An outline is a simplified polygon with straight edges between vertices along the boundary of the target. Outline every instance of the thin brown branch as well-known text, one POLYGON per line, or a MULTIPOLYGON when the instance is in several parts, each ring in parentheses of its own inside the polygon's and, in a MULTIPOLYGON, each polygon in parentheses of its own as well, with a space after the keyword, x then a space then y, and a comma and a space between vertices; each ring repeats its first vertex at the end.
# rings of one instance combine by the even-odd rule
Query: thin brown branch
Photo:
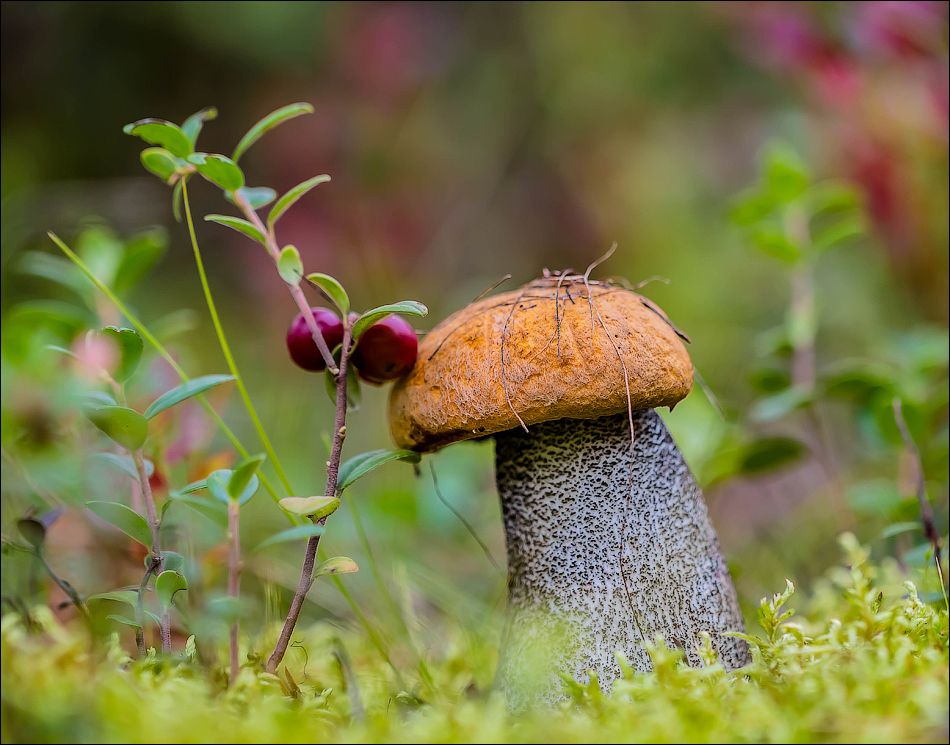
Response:
MULTIPOLYGON (((310 310, 310 306, 299 284, 288 284, 288 288, 293 299, 306 323, 311 336, 331 374, 337 374, 338 368, 330 350, 310 310)), ((266 237, 266 249, 276 265, 280 255, 280 249, 273 229, 266 226, 245 198, 236 192, 235 197, 235 203, 250 222, 266 237)))
MULTIPOLYGON (((160 544, 160 524, 142 452, 139 448, 131 452, 138 476, 141 492, 145 503, 147 520, 151 531, 152 544, 151 549, 155 574, 160 574, 164 568, 164 559, 160 544)), ((161 647, 164 654, 170 653, 171 649, 170 619, 168 613, 163 611, 160 617, 160 624, 161 647)), ((146 573, 146 578, 150 575, 146 573)))
POLYGON ((932 506, 927 495, 925 478, 920 451, 909 430, 903 413, 902 400, 895 396, 892 401, 892 405, 895 421, 906 450, 910 454, 914 467, 915 490, 919 505, 924 534, 931 543, 935 565, 942 588, 946 586, 942 566, 942 548, 940 536, 937 529, 932 506))
MULTIPOLYGON (((347 403, 347 369, 352 334, 348 319, 343 319, 344 331, 339 368, 336 379, 336 402, 333 437, 330 456, 327 464, 326 495, 337 495, 339 467, 346 430, 345 423, 347 403)), ((313 573, 320 541, 320 535, 309 537, 299 580, 286 618, 274 649, 266 664, 267 673, 275 673, 285 654, 308 592, 313 583, 313 573)), ((324 517, 317 521, 318 525, 324 526, 328 518, 324 517)))
MULTIPOLYGON (((240 595, 240 580, 241 562, 239 510, 240 506, 238 502, 231 500, 228 505, 229 556, 228 565, 229 574, 228 583, 229 596, 237 603, 240 595)), ((234 685, 237 679, 240 667, 239 658, 239 622, 236 616, 229 630, 229 656, 230 666, 229 687, 234 685)))

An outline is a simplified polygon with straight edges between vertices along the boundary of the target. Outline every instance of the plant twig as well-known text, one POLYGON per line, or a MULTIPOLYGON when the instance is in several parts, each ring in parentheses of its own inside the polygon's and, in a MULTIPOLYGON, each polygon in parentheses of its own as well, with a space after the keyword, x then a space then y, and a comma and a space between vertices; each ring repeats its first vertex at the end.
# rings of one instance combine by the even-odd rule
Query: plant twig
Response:
MULTIPOLYGON (((310 306, 299 284, 288 284, 288 288, 293 299, 306 323, 311 336, 331 374, 335 375, 339 372, 336 363, 311 311, 310 306)), ((250 222, 265 236, 266 242, 265 248, 277 266, 280 255, 280 250, 273 227, 267 228, 256 212, 242 195, 235 194, 235 203, 250 222)))
MULTIPOLYGON (((229 596, 237 603, 239 598, 240 590, 240 572, 241 568, 240 547, 239 516, 240 505, 237 501, 231 500, 228 505, 229 558, 228 565, 229 572, 228 587, 229 596)), ((229 645, 230 669, 229 686, 233 686, 237 679, 239 672, 239 622, 236 616, 229 630, 229 645)))
POLYGON ((158 566, 157 558, 152 554, 147 568, 140 583, 137 594, 136 611, 136 618, 138 625, 135 635, 138 652, 141 657, 144 657, 146 650, 144 633, 145 625, 144 594, 151 578, 158 566))
POLYGON ((936 527, 932 505, 927 496, 925 478, 920 451, 909 431, 903 412, 902 402, 899 397, 893 397, 892 406, 896 424, 907 452, 911 455, 914 466, 915 488, 920 510, 920 515, 924 533, 932 546, 934 560, 942 591, 946 592, 942 566, 942 547, 939 533, 936 527))
MULTIPOLYGON (((131 454, 138 475, 140 487, 146 507, 146 514, 151 532, 151 546, 152 560, 150 570, 146 577, 152 572, 160 574, 164 567, 164 559, 160 545, 160 524, 141 449, 135 449, 131 454)), ((167 655, 171 649, 170 620, 167 611, 162 611, 159 624, 162 652, 167 655)), ((142 588, 140 588, 140 603, 141 599, 142 588)))
POLYGON ((80 596, 73 586, 66 580, 59 577, 50 566, 42 552, 41 548, 34 549, 34 554, 40 562, 48 575, 59 588, 68 596, 70 600, 84 620, 88 621, 88 612, 80 596))
MULTIPOLYGON (((325 494, 329 496, 337 496, 338 477, 342 448, 346 433, 345 423, 347 402, 347 367, 350 350, 351 336, 351 329, 348 319, 344 317, 343 322, 344 329, 339 368, 336 378, 336 403, 333 436, 330 457, 327 463, 327 473, 325 494)), ((308 540, 299 581, 286 618, 274 649, 266 664, 267 673, 274 673, 282 660, 300 614, 304 600, 313 582, 313 573, 321 536, 315 535, 308 540)), ((327 517, 317 520, 317 525, 325 525, 327 517)))

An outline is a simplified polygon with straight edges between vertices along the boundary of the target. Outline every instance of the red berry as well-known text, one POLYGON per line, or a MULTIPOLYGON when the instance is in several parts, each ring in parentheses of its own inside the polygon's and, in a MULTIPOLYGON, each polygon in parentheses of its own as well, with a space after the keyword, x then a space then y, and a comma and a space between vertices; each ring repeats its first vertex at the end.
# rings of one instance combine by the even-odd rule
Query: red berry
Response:
POLYGON ((364 331, 360 337, 352 359, 361 378, 369 383, 379 384, 399 378, 409 372, 416 360, 418 343, 415 331, 409 323, 398 315, 390 315, 375 323, 364 331))
MULTIPOLYGON (((287 332, 286 339, 287 348, 293 361, 304 370, 319 372, 326 368, 325 361, 312 337, 309 327, 301 312, 293 320, 287 332)), ((341 319, 331 310, 320 307, 313 307, 311 313, 330 351, 342 342, 343 334, 343 327, 341 319)))

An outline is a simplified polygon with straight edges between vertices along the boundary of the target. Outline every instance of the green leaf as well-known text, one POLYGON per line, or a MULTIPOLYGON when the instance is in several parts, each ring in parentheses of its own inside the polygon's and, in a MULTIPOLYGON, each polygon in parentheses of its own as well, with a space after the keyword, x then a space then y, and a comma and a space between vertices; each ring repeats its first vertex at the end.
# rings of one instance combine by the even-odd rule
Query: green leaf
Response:
POLYGON ((121 359, 118 368, 114 374, 114 378, 119 382, 125 382, 132 376, 137 368, 144 349, 144 343, 137 331, 131 328, 109 326, 102 329, 101 333, 115 341, 119 348, 121 359))
POLYGON ((273 546, 278 544, 297 541, 306 538, 322 535, 324 531, 324 526, 313 524, 307 524, 290 528, 271 536, 256 546, 253 551, 259 551, 273 546))
POLYGON ((266 246, 267 241, 263 233, 259 230, 251 223, 246 220, 235 217, 217 214, 210 214, 205 216, 204 220, 217 223, 241 233, 266 246))
POLYGON ((225 526, 227 519, 227 515, 225 507, 220 503, 216 501, 205 499, 182 493, 172 493, 168 505, 179 503, 186 505, 198 512, 211 521, 220 526, 225 526))
MULTIPOLYGON (((120 470, 136 481, 138 480, 138 473, 133 459, 129 456, 120 455, 115 453, 95 453, 91 457, 97 460, 107 463, 120 470)), ((154 472, 154 465, 150 460, 145 459, 146 476, 151 477, 154 472)))
POLYGON ((182 196, 183 188, 182 186, 184 179, 188 177, 186 176, 177 181, 173 189, 172 196, 172 208, 173 216, 176 222, 181 223, 182 221, 182 196))
POLYGON ((146 418, 137 412, 127 407, 107 405, 87 411, 87 415, 93 424, 118 444, 130 450, 136 450, 142 447, 148 435, 148 424, 146 418))
MULTIPOLYGON (((255 210, 259 209, 271 203, 277 197, 275 189, 267 187, 249 187, 245 186, 237 190, 236 194, 242 198, 255 210)), ((235 193, 229 192, 225 192, 225 198, 229 201, 236 204, 235 193)))
POLYGON ((852 214, 832 224, 815 230, 813 245, 816 251, 825 251, 851 239, 864 235, 866 231, 866 222, 861 214, 852 214))
POLYGON ((244 496, 256 473, 266 459, 263 453, 243 459, 234 469, 227 484, 227 493, 233 499, 240 499, 244 496))
POLYGON ((145 418, 150 420, 160 413, 190 398, 201 394, 221 384, 234 380, 234 376, 221 374, 203 376, 189 380, 159 396, 147 409, 145 413, 145 418))
POLYGON ((20 272, 42 278, 53 282, 69 289, 88 302, 91 297, 90 290, 91 286, 86 279, 69 260, 41 251, 26 251, 21 254, 17 267, 20 272))
POLYGON ((273 226, 282 215, 297 201, 312 189, 318 185, 331 181, 331 176, 323 174, 311 178, 293 187, 283 195, 279 199, 270 211, 267 221, 269 226, 273 226))
POLYGON ((736 225, 742 227, 749 227, 765 220, 773 214, 776 208, 774 201, 758 190, 750 190, 740 195, 731 204, 729 214, 730 220, 736 225))
POLYGON ((287 245, 281 251, 277 263, 277 267, 281 277, 288 284, 294 286, 299 283, 303 275, 303 267, 299 252, 296 247, 292 245, 287 245))
POLYGON ((87 508, 102 519, 116 527, 134 540, 150 549, 152 538, 150 529, 144 517, 130 508, 120 503, 104 501, 91 501, 86 503, 87 508))
POLYGON ((134 620, 122 615, 116 614, 108 614, 106 619, 131 627, 141 629, 141 624, 134 620))
POLYGON ((17 318, 28 319, 39 324, 52 324, 61 325, 67 329, 70 336, 97 323, 96 317, 87 310, 67 302, 53 300, 35 299, 22 302, 15 305, 12 310, 17 318))
POLYGON ((385 316, 396 313, 407 315, 426 316, 428 311, 426 306, 416 301, 407 300, 374 308, 362 314, 353 326, 352 335, 354 342, 371 325, 385 316))
POLYGON ((169 151, 163 148, 154 147, 144 149, 140 154, 140 160, 144 168, 162 180, 167 183, 177 170, 179 162, 169 151))
POLYGON ((42 548, 46 537, 46 528, 41 521, 31 517, 17 520, 17 529, 20 534, 33 548, 38 550, 42 548))
POLYGON ((208 601, 207 606, 208 611, 212 616, 229 624, 233 624, 241 619, 248 609, 245 602, 241 598, 230 596, 219 596, 208 601))
POLYGON ((237 496, 232 497, 229 485, 235 472, 229 469, 220 469, 207 476, 207 489, 216 499, 225 504, 233 500, 242 505, 251 499, 260 487, 260 481, 258 476, 252 472, 242 491, 237 492, 237 496))
POLYGON ((280 507, 291 514, 310 517, 316 520, 330 515, 340 506, 340 498, 328 496, 312 496, 310 497, 289 497, 279 500, 280 507))
POLYGON ((808 203, 812 216, 853 210, 861 208, 862 204, 860 193, 853 185, 838 181, 828 181, 814 185, 808 192, 808 203))
POLYGON ((337 491, 342 492, 356 481, 384 464, 395 461, 403 461, 411 463, 418 463, 421 458, 420 454, 409 450, 397 449, 391 450, 381 449, 365 452, 354 456, 343 463, 339 469, 337 491))
POLYGON ((218 113, 216 107, 207 107, 188 117, 181 126, 182 130, 192 143, 192 146, 196 145, 199 136, 205 122, 211 121, 217 118, 218 113))
POLYGON ((922 531, 922 525, 920 521, 906 521, 892 524, 886 527, 880 534, 880 539, 887 539, 904 533, 922 531))
POLYGON ((190 494, 207 488, 207 484, 206 479, 203 479, 189 483, 181 489, 172 494, 190 494))
POLYGON ((267 132, 282 123, 298 116, 313 113, 313 106, 307 103, 295 103, 280 108, 272 112, 256 123, 242 138, 233 152, 232 158, 236 163, 248 149, 267 132))
POLYGON ((765 184, 769 194, 782 203, 788 203, 802 194, 808 186, 810 181, 810 175, 804 162, 795 150, 785 143, 777 142, 768 145, 764 158, 764 172, 765 184))
POLYGON ((244 186, 245 181, 244 174, 235 162, 223 155, 203 153, 190 154, 187 159, 205 179, 226 191, 234 191, 244 186))
POLYGON ((770 396, 761 399, 755 403, 750 412, 750 417, 753 421, 760 422, 773 421, 781 418, 796 410, 806 406, 812 401, 812 396, 808 391, 797 387, 792 387, 770 396))
POLYGON ((134 590, 116 590, 92 595, 87 598, 87 602, 100 601, 112 601, 122 603, 134 608, 137 606, 138 596, 138 592, 134 590))
POLYGON ((112 288, 119 295, 125 294, 161 259, 168 247, 168 234, 163 228, 155 227, 137 234, 126 241, 114 278, 112 288))
POLYGON ((791 463, 802 457, 806 451, 805 446, 799 441, 792 438, 775 436, 777 437, 764 437, 746 446, 742 454, 739 464, 739 470, 743 473, 760 473, 773 470, 791 463))
POLYGON ((894 482, 884 479, 877 479, 860 482, 852 485, 847 489, 847 498, 850 505, 856 512, 863 514, 890 517, 903 500, 894 482))
POLYGON ((327 295, 344 317, 348 314, 350 307, 350 302, 347 294, 340 282, 331 276, 323 273, 311 273, 306 276, 307 280, 327 295))
POLYGON ((181 128, 170 122, 160 119, 148 118, 126 125, 122 130, 127 134, 137 137, 150 144, 164 148, 174 156, 185 159, 193 150, 192 142, 181 128))
POLYGON ((787 237, 783 230, 774 226, 763 226, 752 231, 750 239, 754 247, 761 252, 790 264, 797 262, 802 256, 802 250, 787 237))
POLYGON ((188 589, 187 581, 181 573, 171 570, 165 570, 157 578, 155 584, 156 593, 163 608, 168 608, 172 606, 177 593, 188 589))
MULTIPOLYGON (((185 559, 183 555, 177 552, 171 551, 162 551, 163 565, 164 570, 183 571, 185 563, 185 559)), ((143 560, 144 566, 146 570, 151 566, 152 559, 152 555, 146 555, 143 560)))
POLYGON ((314 577, 352 573, 357 572, 359 568, 355 561, 347 557, 341 556, 328 559, 322 562, 316 569, 314 573, 314 577))

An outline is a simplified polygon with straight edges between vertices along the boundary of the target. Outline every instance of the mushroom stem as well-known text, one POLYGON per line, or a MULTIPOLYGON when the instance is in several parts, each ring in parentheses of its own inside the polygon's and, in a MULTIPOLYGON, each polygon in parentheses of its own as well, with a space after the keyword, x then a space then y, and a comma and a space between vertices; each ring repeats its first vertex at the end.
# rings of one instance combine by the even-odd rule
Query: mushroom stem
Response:
POLYGON ((722 665, 733 670, 751 661, 745 641, 722 633, 744 629, 734 589, 700 490, 659 415, 653 409, 634 412, 634 447, 627 413, 589 420, 562 419, 533 426, 529 432, 513 429, 496 435, 496 476, 505 525, 509 572, 509 613, 500 677, 511 705, 517 709, 538 700, 554 701, 562 697, 559 672, 586 683, 592 670, 605 690, 622 674, 615 654, 620 651, 634 670, 646 672, 653 668, 645 645, 661 634, 667 644, 684 649, 688 663, 699 667, 703 632, 707 632, 722 665))

